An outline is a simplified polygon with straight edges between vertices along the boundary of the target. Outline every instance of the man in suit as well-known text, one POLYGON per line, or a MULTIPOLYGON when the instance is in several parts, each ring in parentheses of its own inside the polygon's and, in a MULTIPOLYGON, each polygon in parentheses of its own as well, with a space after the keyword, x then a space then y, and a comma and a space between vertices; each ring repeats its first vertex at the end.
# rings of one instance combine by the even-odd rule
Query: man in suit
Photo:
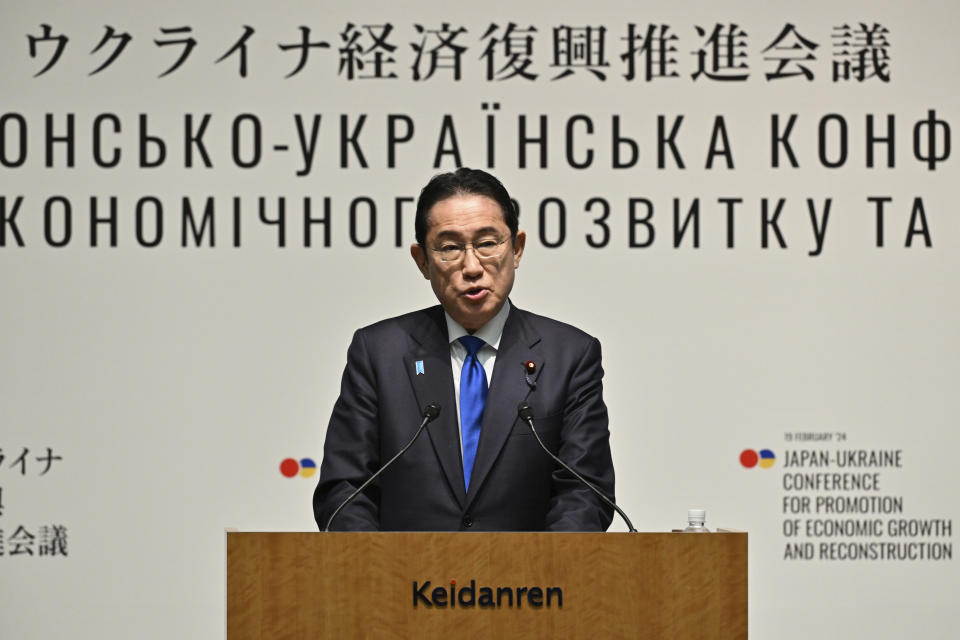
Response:
POLYGON ((614 474, 610 452, 607 411, 602 398, 601 349, 598 340, 571 326, 518 309, 508 298, 525 246, 525 233, 518 230, 517 212, 504 186, 484 171, 464 169, 434 177, 419 195, 415 224, 417 242, 410 247, 413 258, 441 305, 389 319, 356 331, 349 351, 341 389, 327 431, 319 481, 313 500, 315 517, 322 530, 337 506, 411 439, 429 402, 439 402, 442 411, 412 447, 336 516, 331 529, 366 530, 603 531, 610 525, 612 510, 541 450, 528 426, 518 418, 517 404, 526 400, 534 410, 536 430, 548 448, 608 496, 613 497, 614 474))

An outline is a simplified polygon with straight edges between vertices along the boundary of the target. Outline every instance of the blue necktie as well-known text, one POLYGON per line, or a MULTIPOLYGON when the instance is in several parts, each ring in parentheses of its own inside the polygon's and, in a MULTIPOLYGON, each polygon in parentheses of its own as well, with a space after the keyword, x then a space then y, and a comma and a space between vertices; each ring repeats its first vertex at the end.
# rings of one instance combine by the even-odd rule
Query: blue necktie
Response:
POLYGON ((474 464, 488 389, 485 371, 477 357, 477 352, 485 343, 482 339, 472 336, 464 336, 458 339, 467 350, 467 355, 462 366, 460 382, 460 409, 463 455, 463 465, 465 488, 469 489, 470 479, 474 464))

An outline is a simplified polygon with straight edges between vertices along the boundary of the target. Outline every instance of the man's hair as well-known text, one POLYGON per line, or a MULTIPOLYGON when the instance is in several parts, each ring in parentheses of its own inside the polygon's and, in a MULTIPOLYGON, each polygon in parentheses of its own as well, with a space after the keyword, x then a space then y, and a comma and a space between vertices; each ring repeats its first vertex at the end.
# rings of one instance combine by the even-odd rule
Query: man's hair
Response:
POLYGON ((431 208, 439 202, 458 195, 474 195, 487 197, 495 201, 501 210, 505 222, 511 233, 511 239, 515 239, 518 229, 518 213, 506 189, 496 177, 484 171, 462 167, 456 171, 435 175, 422 190, 418 199, 415 220, 415 234, 417 243, 424 248, 429 223, 428 214, 431 208))

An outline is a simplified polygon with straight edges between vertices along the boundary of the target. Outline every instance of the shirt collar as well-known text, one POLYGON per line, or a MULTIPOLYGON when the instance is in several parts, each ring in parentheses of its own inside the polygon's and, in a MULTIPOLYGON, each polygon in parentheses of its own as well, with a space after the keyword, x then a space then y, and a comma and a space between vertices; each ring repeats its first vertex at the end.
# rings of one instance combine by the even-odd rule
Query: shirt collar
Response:
MULTIPOLYGON (((502 337, 503 330, 510 311, 510 301, 506 300, 498 313, 492 318, 481 328, 472 334, 481 339, 488 345, 496 350, 499 348, 499 343, 502 337)), ((471 335, 445 311, 444 312, 447 326, 449 341, 451 343, 458 342, 460 337, 471 335)))

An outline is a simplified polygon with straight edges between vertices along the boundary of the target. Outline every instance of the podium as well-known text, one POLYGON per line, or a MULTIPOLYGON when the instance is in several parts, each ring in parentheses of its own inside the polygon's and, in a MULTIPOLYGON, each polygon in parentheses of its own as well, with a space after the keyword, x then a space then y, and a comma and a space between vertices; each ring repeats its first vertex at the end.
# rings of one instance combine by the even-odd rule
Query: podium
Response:
POLYGON ((263 533, 227 532, 227 640, 342 638, 698 638, 733 640, 747 638, 747 533, 263 533))

